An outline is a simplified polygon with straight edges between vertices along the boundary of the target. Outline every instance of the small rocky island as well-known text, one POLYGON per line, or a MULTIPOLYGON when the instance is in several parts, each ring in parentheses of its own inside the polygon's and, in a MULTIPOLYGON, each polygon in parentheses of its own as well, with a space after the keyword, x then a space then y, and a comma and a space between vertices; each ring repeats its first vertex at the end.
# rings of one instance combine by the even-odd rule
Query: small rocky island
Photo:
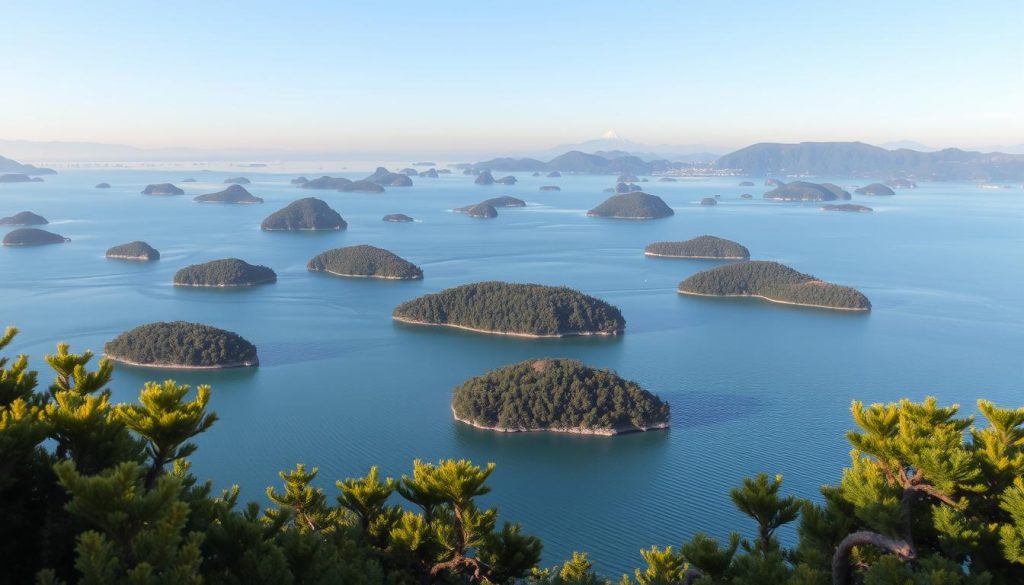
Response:
POLYGON ((678 179, 672 177, 668 177, 667 176, 663 177, 659 177, 658 182, 678 182, 678 179))
POLYGON ((514 185, 518 182, 515 176, 506 176, 499 179, 495 179, 495 183, 499 184, 508 185, 514 185))
POLYGON ((420 173, 419 174, 420 177, 429 178, 438 178, 439 174, 437 170, 433 168, 427 170, 420 173))
POLYGON ((8 217, 0 218, 0 225, 26 226, 43 225, 48 224, 48 222, 44 217, 29 211, 22 211, 8 217))
POLYGON ((261 204, 265 202, 262 198, 253 196, 247 189, 239 184, 232 184, 226 189, 218 192, 201 195, 194 198, 194 201, 201 203, 238 204, 261 204))
POLYGON ((135 241, 115 246, 107 250, 105 254, 107 258, 114 259, 137 261, 154 261, 160 259, 160 253, 150 245, 143 241, 135 241))
POLYGON ((232 288, 252 286, 276 282, 277 278, 276 274, 271 268, 261 265, 252 265, 242 260, 235 258, 227 258, 188 266, 177 271, 173 278, 174 286, 191 287, 232 288))
POLYGON ((485 200, 477 204, 453 209, 457 213, 469 213, 471 209, 483 206, 487 206, 495 208, 526 207, 526 202, 517 198, 509 196, 503 196, 485 200))
POLYGON ((304 185, 310 181, 304 176, 299 176, 301 177, 293 178, 288 182, 292 185, 304 185))
POLYGON ((182 180, 179 182, 186 183, 193 183, 197 182, 197 180, 193 178, 187 178, 182 180))
POLYGON ((413 182, 408 175, 390 172, 384 167, 377 167, 374 173, 364 179, 381 186, 388 186, 401 187, 412 186, 413 182))
POLYGON ((456 209, 455 212, 463 213, 472 218, 487 219, 496 218, 498 215, 497 209, 492 205, 484 203, 482 203, 456 209))
POLYGON ((231 184, 246 185, 252 183, 249 179, 245 177, 232 177, 224 180, 224 184, 231 184))
POLYGON ((888 186, 894 189, 913 189, 917 188, 917 184, 913 181, 906 178, 899 177, 888 180, 884 183, 888 186))
POLYGON ((588 211, 587 216, 620 219, 657 219, 672 216, 674 212, 660 197, 637 191, 631 193, 617 194, 610 197, 600 205, 588 211))
POLYGON ((492 185, 495 181, 492 174, 490 170, 484 170, 479 173, 474 181, 475 184, 480 185, 492 185))
POLYGON ((749 259, 750 255, 749 250, 737 242, 708 235, 704 235, 685 241, 669 241, 655 242, 645 247, 645 256, 673 258, 743 260, 749 259))
POLYGON ((717 199, 713 197, 706 197, 701 199, 700 205, 705 206, 714 206, 718 204, 717 199))
POLYGON ((95 185, 95 188, 100 189, 107 189, 111 188, 111 184, 104 182, 102 182, 95 185))
POLYGON ((307 265, 307 270, 315 272, 325 272, 336 276, 398 280, 414 280, 423 278, 423 272, 419 267, 387 250, 368 245, 356 245, 326 251, 312 258, 307 265))
POLYGON ((544 185, 546 186, 542 186, 538 189, 541 191, 551 192, 556 191, 561 191, 560 187, 556 185, 544 185))
POLYGON ((164 183, 162 184, 151 184, 146 186, 142 193, 146 195, 160 195, 165 196, 176 195, 180 195, 184 194, 184 190, 181 189, 170 183, 164 183))
POLYGON ((889 187, 880 183, 873 183, 866 186, 856 189, 855 193, 862 195, 877 196, 890 196, 896 193, 889 187))
POLYGON ((872 212, 873 208, 855 204, 826 204, 821 207, 822 210, 827 211, 850 212, 872 212))
POLYGON ((781 201, 830 201, 838 199, 847 200, 851 198, 850 194, 837 185, 826 183, 821 184, 803 181, 795 181, 783 184, 775 189, 764 194, 765 199, 781 201))
POLYGON ((619 434, 668 428, 670 419, 669 405, 634 382, 622 378, 610 370, 593 368, 573 359, 547 358, 508 365, 470 379, 454 389, 451 408, 455 420, 478 428, 502 432, 529 432, 540 431, 610 436, 619 434))
POLYGON ((742 187, 751 187, 755 186, 754 182, 750 181, 741 181, 738 185, 742 187))
POLYGON ((557 178, 562 176, 560 172, 556 170, 552 171, 550 171, 546 176, 550 178, 557 178))
POLYGON ((413 222, 415 219, 405 214, 398 213, 394 214, 390 214, 383 216, 382 220, 386 222, 413 222))
POLYGON ((349 179, 340 177, 323 176, 312 180, 305 180, 305 177, 301 177, 292 181, 292 184, 295 184, 305 189, 318 189, 341 190, 353 182, 349 179))
POLYGON ((104 346, 104 356, 114 361, 135 366, 181 369, 212 369, 257 366, 259 362, 256 347, 251 343, 235 333, 203 324, 180 321, 170 322, 156 322, 137 327, 118 336, 104 346))
POLYGON ((21 173, 6 173, 4 174, 0 174, 0 183, 11 183, 34 182, 43 182, 42 177, 34 177, 21 173))
POLYGON ((262 222, 261 229, 267 231, 301 231, 342 230, 347 228, 347 224, 343 218, 325 202, 317 198, 307 197, 293 202, 284 208, 273 213, 262 222))
POLYGON ((393 320, 404 323, 443 326, 485 333, 526 337, 607 336, 621 334, 626 324, 619 309, 606 302, 567 287, 558 287, 535 284, 519 284, 491 281, 459 286, 423 296, 400 305, 393 311, 393 320))
POLYGON ((385 191, 384 187, 379 184, 369 180, 362 180, 351 181, 347 184, 342 186, 338 191, 349 192, 378 193, 381 193, 385 191))
POLYGON ((710 270, 696 273, 681 282, 678 287, 679 294, 720 297, 756 297, 779 303, 830 309, 857 311, 868 311, 871 307, 869 300, 859 291, 853 288, 823 281, 776 262, 766 261, 749 261, 720 266, 710 270))
POLYGON ((745 194, 741 194, 740 197, 742 199, 753 199, 753 197, 752 195, 748 193, 743 193, 745 194))
POLYGON ((5 246, 32 246, 52 244, 59 244, 69 242, 70 239, 51 232, 36 228, 18 228, 6 234, 3 239, 2 244, 5 246))

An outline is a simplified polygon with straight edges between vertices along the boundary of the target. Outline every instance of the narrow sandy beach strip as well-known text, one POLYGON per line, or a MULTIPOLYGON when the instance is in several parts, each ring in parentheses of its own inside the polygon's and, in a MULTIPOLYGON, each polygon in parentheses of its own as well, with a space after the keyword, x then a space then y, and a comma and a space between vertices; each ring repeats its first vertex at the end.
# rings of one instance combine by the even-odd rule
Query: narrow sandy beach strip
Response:
POLYGON ((393 315, 393 320, 402 323, 414 325, 445 327, 487 334, 529 338, 556 338, 582 336, 614 336, 623 332, 623 330, 618 330, 614 332, 576 332, 560 334, 551 334, 547 335, 511 332, 502 332, 475 328, 453 324, 443 323, 436 323, 413 320, 393 315))

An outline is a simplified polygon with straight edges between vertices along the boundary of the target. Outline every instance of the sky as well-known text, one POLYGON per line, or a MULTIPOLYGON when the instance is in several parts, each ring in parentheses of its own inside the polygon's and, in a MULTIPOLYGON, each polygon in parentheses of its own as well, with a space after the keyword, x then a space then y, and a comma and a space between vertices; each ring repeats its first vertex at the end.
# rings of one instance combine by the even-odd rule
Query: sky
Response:
POLYGON ((546 1, 288 2, 0 1, 5 26, 0 45, 5 64, 0 90, 0 139, 121 143, 147 148, 181 146, 217 149, 261 148, 300 151, 516 152, 595 138, 609 130, 643 144, 703 144, 733 148, 760 141, 857 140, 874 143, 911 139, 928 145, 968 147, 1024 143, 1024 6, 1021 0, 956 2, 892 1, 824 2, 546 1))

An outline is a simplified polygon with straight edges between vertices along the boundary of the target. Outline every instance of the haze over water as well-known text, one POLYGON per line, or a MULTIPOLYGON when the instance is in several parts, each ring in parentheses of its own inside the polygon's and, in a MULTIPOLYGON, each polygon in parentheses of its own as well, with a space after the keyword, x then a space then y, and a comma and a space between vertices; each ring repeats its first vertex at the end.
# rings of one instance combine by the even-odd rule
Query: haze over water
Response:
MULTIPOLYGON (((464 458, 498 464, 486 501, 544 541, 546 564, 554 564, 579 549, 588 551, 603 574, 616 575, 640 563, 639 547, 677 545, 699 530, 722 538, 734 526, 749 536, 753 525, 733 509, 727 490, 758 471, 785 475, 784 491, 813 498, 821 484, 837 482, 848 457, 849 403, 937 397, 972 412, 979 396, 1009 407, 1020 403, 1024 338, 1024 203, 1019 190, 979 190, 974 184, 926 183, 888 198, 857 197, 854 202, 874 207, 872 214, 822 213, 817 206, 761 201, 765 187, 736 187, 741 178, 714 178, 642 185, 674 207, 676 216, 656 221, 617 221, 584 217, 586 210, 603 201, 614 176, 519 177, 519 185, 476 187, 470 177, 413 178, 416 186, 375 195, 302 190, 287 184, 293 176, 242 171, 194 173, 200 183, 179 183, 193 171, 68 171, 39 183, 0 185, 0 216, 29 209, 51 220, 47 229, 72 239, 67 245, 0 250, 0 323, 22 327, 11 351, 29 353, 37 370, 57 339, 99 353, 105 341, 144 322, 179 319, 206 323, 237 332, 258 345, 259 369, 207 372, 158 371, 116 366, 114 400, 134 401, 144 380, 169 379, 213 386, 212 408, 222 419, 200 438, 193 472, 222 488, 239 481, 245 499, 263 500, 266 485, 280 485, 276 472, 301 462, 321 468, 320 483, 333 498, 333 480, 364 474, 372 464, 393 477, 410 472, 412 459, 464 458), (452 388, 467 378, 508 363, 541 356, 567 356, 612 369, 671 402, 672 430, 608 438, 535 434, 497 435, 453 423, 449 406, 452 388), (628 322, 625 336, 613 339, 525 340, 392 324, 390 313, 397 304, 429 292, 484 279, 571 286, 619 306, 628 322), (746 244, 755 259, 773 260, 864 292, 874 304, 868 315, 773 305, 764 301, 679 297, 674 288, 680 280, 717 262, 645 258, 642 248, 651 241, 688 239, 705 233, 746 244), (305 271, 307 260, 325 249, 365 243, 388 249, 424 268, 423 282, 385 282, 337 278, 305 271), (229 256, 274 268, 278 283, 235 291, 184 290, 171 287, 172 274, 186 265, 229 256), (296 198, 319 196, 342 214, 350 227, 337 233, 265 233, 258 228, 262 218, 296 198), (246 187, 265 205, 198 205, 191 197, 223 189, 222 179, 241 173, 254 181, 246 187), (501 209, 495 220, 475 220, 449 210, 502 194, 529 201, 524 209, 501 209), (141 264, 104 259, 106 248, 140 238, 161 251, 160 262, 141 264), (185 197, 140 196, 144 184, 168 181, 186 189, 185 197), (383 223, 382 215, 401 212, 419 220, 411 224, 383 223), (717 207, 700 207, 701 197, 722 195, 717 207), (561 185, 562 192, 538 192, 545 184, 561 185), (92 189, 101 180, 112 184, 109 190, 92 189)), ((361 178, 373 169, 333 174, 361 178)))

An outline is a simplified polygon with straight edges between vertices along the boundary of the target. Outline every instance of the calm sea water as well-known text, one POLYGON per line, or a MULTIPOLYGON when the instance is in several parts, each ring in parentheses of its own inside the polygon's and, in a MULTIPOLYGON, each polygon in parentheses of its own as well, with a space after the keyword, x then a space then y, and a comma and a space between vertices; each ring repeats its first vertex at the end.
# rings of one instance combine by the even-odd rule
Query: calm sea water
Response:
POLYGON ((277 471, 301 462, 318 467, 329 495, 335 479, 364 474, 374 463, 391 476, 409 472, 413 459, 463 458, 498 463, 487 502, 543 539, 548 564, 585 549, 609 575, 640 565, 639 547, 678 544, 699 530, 724 537, 732 527, 753 533, 729 502, 728 489, 755 472, 782 473, 786 492, 814 498, 820 485, 837 481, 847 460, 850 400, 884 401, 933 395, 972 411, 979 396, 1010 406, 1024 405, 1024 198, 1020 189, 982 190, 967 184, 926 184, 890 198, 854 197, 876 209, 872 214, 823 213, 815 206, 760 201, 764 187, 740 188, 734 178, 645 184, 677 210, 673 218, 643 222, 588 219, 584 212, 604 199, 614 177, 520 178, 519 185, 482 187, 461 175, 414 179, 415 186, 372 195, 300 190, 287 184, 296 174, 193 173, 202 183, 178 183, 188 195, 164 198, 139 195, 146 183, 182 180, 192 171, 71 170, 36 184, 0 184, 0 216, 28 209, 49 218, 51 230, 73 239, 66 245, 0 250, 0 322, 23 329, 13 349, 31 355, 38 370, 57 339, 99 352, 107 339, 144 322, 179 319, 202 322, 238 332, 259 346, 259 369, 188 373, 118 367, 113 387, 116 401, 133 400, 144 381, 172 377, 191 384, 210 383, 220 421, 201 438, 193 471, 223 487, 238 482, 245 498, 262 500, 265 486, 279 483, 277 471), (672 430, 611 438, 543 435, 499 435, 460 426, 450 419, 450 392, 460 381, 498 366, 538 356, 566 356, 616 370, 672 403, 672 430), (523 340, 394 325, 390 310, 403 301, 450 286, 490 279, 572 286, 619 306, 628 322, 626 335, 616 339, 523 340), (641 250, 650 241, 688 238, 703 234, 732 238, 749 247, 754 258, 774 260, 867 293, 875 308, 867 315, 796 308, 756 301, 678 297, 674 288, 682 278, 715 262, 644 258, 641 250), (305 271, 307 259, 326 249, 362 243, 385 247, 423 267, 423 282, 383 282, 341 279, 305 271), (232 256, 275 268, 279 282, 242 291, 179 290, 171 286, 172 274, 184 265, 232 256), (337 233, 263 233, 258 228, 263 217, 294 199, 311 195, 323 198, 349 221, 349 230, 337 233), (190 197, 222 189, 223 178, 242 174, 254 180, 248 189, 268 203, 254 206, 198 205, 190 197), (497 220, 474 220, 449 210, 501 194, 528 200, 525 209, 502 209, 497 220), (142 265, 104 259, 108 246, 143 238, 162 252, 162 261, 142 265), (413 224, 384 224, 382 215, 401 212, 417 218, 413 224), (717 207, 699 207, 701 197, 721 194, 717 207), (539 192, 544 184, 559 184, 562 192, 539 192), (114 185, 109 191, 92 188, 100 180, 114 185))

